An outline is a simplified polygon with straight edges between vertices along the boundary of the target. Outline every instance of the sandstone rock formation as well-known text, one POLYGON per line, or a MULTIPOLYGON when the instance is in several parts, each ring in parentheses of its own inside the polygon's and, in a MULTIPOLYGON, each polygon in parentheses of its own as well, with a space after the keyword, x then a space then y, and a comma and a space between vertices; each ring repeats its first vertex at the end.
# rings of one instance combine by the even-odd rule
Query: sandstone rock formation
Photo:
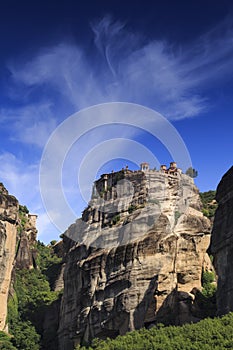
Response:
POLYGON ((198 190, 189 176, 182 174, 172 175, 150 170, 132 172, 127 169, 121 172, 103 175, 95 184, 91 200, 81 218, 64 233, 74 241, 66 257, 66 265, 64 273, 64 293, 60 312, 59 339, 59 349, 73 349, 74 345, 84 342, 88 342, 95 337, 112 337, 159 321, 177 324, 198 320, 198 313, 193 312, 195 307, 195 291, 201 288, 201 279, 202 269, 207 260, 206 253, 210 239, 210 221, 202 215, 198 190))
POLYGON ((19 206, 18 202, 16 198, 8 194, 8 192, 5 188, 1 182, 0 185, 0 330, 3 330, 5 327, 7 312, 7 302, 9 289, 11 281, 12 270, 15 257, 15 248, 16 246, 17 232, 18 212, 19 206))
POLYGON ((36 216, 29 213, 25 213, 19 210, 19 218, 20 218, 19 222, 17 242, 16 261, 16 267, 22 269, 24 268, 29 269, 36 267, 35 259, 36 257, 36 250, 35 248, 37 235, 36 222, 36 216))
POLYGON ((36 241, 36 236, 37 232, 36 227, 35 216, 21 210, 17 199, 13 196, 8 194, 8 192, 2 183, 0 183, 0 330, 5 329, 6 325, 8 295, 10 290, 11 282, 14 267, 21 268, 32 268, 35 264, 35 253, 34 245, 36 241))
POLYGON ((218 277, 217 298, 217 310, 219 315, 233 311, 233 239, 233 166, 223 177, 218 186, 217 191, 216 198, 219 205, 215 215, 214 223, 211 240, 211 252, 214 257, 214 263, 218 277))

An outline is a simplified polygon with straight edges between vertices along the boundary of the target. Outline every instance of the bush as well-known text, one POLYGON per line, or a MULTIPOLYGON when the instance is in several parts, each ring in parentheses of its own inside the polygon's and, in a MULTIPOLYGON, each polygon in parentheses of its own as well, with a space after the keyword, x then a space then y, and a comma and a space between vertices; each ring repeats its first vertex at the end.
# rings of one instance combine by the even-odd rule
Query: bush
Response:
POLYGON ((113 225, 117 224, 120 220, 120 214, 115 215, 112 219, 112 223, 113 225))
POLYGON ((134 205, 130 205, 128 208, 128 213, 130 214, 138 208, 134 205))
POLYGON ((206 271, 204 271, 202 275, 202 284, 205 285, 211 283, 215 281, 215 276, 214 272, 206 271))
POLYGON ((203 285, 202 293, 205 297, 210 298, 214 296, 216 292, 216 286, 213 282, 215 281, 215 276, 214 272, 204 271, 202 274, 202 287, 203 285))

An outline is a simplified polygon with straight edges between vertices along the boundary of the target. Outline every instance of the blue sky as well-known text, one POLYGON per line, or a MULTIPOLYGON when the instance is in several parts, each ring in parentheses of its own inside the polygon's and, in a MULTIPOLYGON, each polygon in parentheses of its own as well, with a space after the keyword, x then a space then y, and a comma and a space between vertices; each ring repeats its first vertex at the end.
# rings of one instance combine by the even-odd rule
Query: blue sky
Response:
MULTIPOLYGON (((0 42, 1 46, 0 63, 0 179, 12 194, 16 195, 22 204, 26 204, 32 212, 38 213, 39 238, 47 242, 55 238, 61 233, 50 223, 40 197, 39 174, 40 159, 47 141, 56 127, 74 113, 96 104, 111 102, 127 102, 139 104, 158 111, 173 125, 180 134, 190 154, 193 166, 200 173, 195 181, 201 191, 215 189, 221 177, 232 164, 231 156, 233 141, 233 6, 231 1, 147 1, 104 1, 23 1, 3 1, 0 6, 0 42)), ((130 137, 151 150, 162 164, 172 160, 167 151, 147 134, 121 128, 118 133, 111 131, 108 137, 130 137)), ((78 196, 71 198, 76 191, 76 176, 75 155, 81 154, 80 149, 73 149, 73 155, 67 162, 66 176, 67 186, 65 191, 71 202, 79 202, 75 211, 78 217, 85 204, 78 196)), ((101 132, 96 130, 83 139, 82 148, 106 140, 106 129, 101 132)), ((126 161, 118 161, 101 165, 105 171, 112 168, 122 167, 126 161)))

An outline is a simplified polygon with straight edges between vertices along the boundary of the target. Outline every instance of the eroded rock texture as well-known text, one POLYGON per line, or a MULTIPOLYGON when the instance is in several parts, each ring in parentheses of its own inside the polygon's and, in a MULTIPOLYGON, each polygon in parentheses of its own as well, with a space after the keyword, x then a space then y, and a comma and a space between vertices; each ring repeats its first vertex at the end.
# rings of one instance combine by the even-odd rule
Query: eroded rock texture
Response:
POLYGON ((223 177, 218 186, 216 197, 218 204, 218 208, 216 212, 215 217, 211 240, 211 252, 214 256, 214 263, 218 277, 217 298, 217 304, 218 314, 224 314, 233 311, 233 166, 223 177))
POLYGON ((198 320, 198 313, 195 313, 195 292, 191 292, 201 288, 201 277, 203 265, 206 264, 206 253, 210 239, 210 221, 200 212, 201 206, 198 190, 190 177, 182 174, 175 176, 154 171, 142 172, 133 172, 127 171, 103 176, 95 185, 89 207, 83 212, 83 216, 64 233, 75 241, 66 257, 66 265, 64 275, 64 293, 60 313, 59 348, 68 350, 80 342, 88 342, 94 337, 112 337, 157 322, 179 324, 198 320))
POLYGON ((35 264, 35 255, 36 253, 35 248, 37 230, 36 229, 36 215, 32 215, 27 212, 22 212, 19 205, 18 201, 14 196, 10 195, 2 183, 0 183, 0 330, 6 329, 7 305, 8 296, 12 289, 12 280, 14 268, 32 268, 35 264))
POLYGON ((36 223, 36 215, 32 215, 28 213, 29 214, 23 214, 26 216, 23 218, 25 222, 23 226, 19 225, 18 229, 17 244, 16 258, 16 262, 15 266, 20 269, 27 268, 25 269, 30 269, 37 266, 36 265, 35 261, 36 255, 36 247, 35 249, 36 243, 37 234, 36 223))
POLYGON ((5 327, 7 312, 7 301, 11 280, 13 265, 15 257, 15 252, 17 233, 18 211, 19 206, 18 202, 16 198, 8 194, 8 192, 5 188, 1 182, 0 185, 0 330, 3 330, 5 327))

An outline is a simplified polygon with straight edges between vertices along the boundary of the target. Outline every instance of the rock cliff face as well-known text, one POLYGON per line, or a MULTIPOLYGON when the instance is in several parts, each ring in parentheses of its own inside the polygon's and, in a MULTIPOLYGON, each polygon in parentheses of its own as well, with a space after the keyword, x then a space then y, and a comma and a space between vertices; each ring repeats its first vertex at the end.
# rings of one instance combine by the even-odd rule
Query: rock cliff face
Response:
POLYGON ((182 174, 170 175, 156 171, 138 172, 125 171, 104 175, 95 183, 91 200, 81 219, 69 227, 65 234, 75 241, 67 254, 64 275, 64 293, 60 312, 59 341, 59 349, 73 349, 74 345, 84 342, 88 342, 94 337, 111 337, 158 322, 179 324, 198 320, 198 313, 195 307, 195 290, 201 288, 201 273, 207 259, 206 253, 210 239, 210 221, 200 212, 201 206, 198 190, 190 177, 182 174))
POLYGON ((0 330, 3 330, 5 327, 7 312, 7 301, 9 289, 11 281, 12 270, 15 257, 15 250, 16 244, 17 234, 18 212, 19 206, 18 202, 16 198, 8 194, 8 192, 5 188, 1 182, 0 185, 0 330))
POLYGON ((36 216, 26 212, 26 213, 22 211, 23 206, 20 206, 19 213, 19 221, 17 241, 17 246, 15 266, 18 268, 23 269, 23 268, 30 269, 36 266, 35 260, 36 256, 36 250, 35 248, 37 235, 36 222, 36 216))
POLYGON ((214 223, 211 240, 211 252, 214 257, 214 263, 218 277, 217 298, 217 310, 219 315, 224 314, 230 311, 233 311, 233 243, 233 166, 223 177, 217 188, 216 198, 219 205, 215 215, 214 223))
POLYGON ((35 224, 35 216, 23 211, 20 208, 18 201, 14 196, 8 194, 8 192, 1 182, 0 184, 0 330, 4 330, 6 326, 7 306, 8 295, 10 291, 11 282, 13 270, 14 267, 23 268, 32 268, 35 254, 33 246, 36 240, 36 234, 37 232, 35 224))

